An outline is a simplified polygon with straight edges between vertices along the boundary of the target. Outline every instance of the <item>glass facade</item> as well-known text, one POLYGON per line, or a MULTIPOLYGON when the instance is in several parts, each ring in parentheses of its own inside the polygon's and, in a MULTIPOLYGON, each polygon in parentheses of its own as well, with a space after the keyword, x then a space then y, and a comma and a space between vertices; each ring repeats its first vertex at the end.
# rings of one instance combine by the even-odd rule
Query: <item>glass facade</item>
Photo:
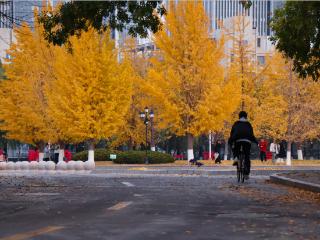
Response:
POLYGON ((227 18, 233 17, 239 15, 244 14, 252 19, 253 24, 253 28, 256 28, 258 35, 263 36, 269 36, 272 34, 269 25, 270 20, 273 15, 275 9, 281 7, 285 1, 277 0, 276 1, 270 0, 252 0, 252 5, 249 10, 250 11, 245 11, 242 5, 239 0, 204 0, 204 6, 207 13, 211 22, 211 29, 219 29, 220 22, 227 18))

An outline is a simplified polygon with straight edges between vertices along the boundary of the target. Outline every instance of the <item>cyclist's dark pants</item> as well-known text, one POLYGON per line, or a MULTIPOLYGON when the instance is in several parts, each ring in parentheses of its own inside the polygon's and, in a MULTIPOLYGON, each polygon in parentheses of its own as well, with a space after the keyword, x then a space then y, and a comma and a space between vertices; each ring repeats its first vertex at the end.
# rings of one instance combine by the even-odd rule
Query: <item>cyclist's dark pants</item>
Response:
POLYGON ((239 154, 241 145, 243 146, 243 150, 245 155, 245 174, 249 175, 250 173, 251 164, 250 159, 250 154, 251 144, 252 143, 243 141, 244 142, 236 142, 235 145, 234 154, 239 160, 239 154))

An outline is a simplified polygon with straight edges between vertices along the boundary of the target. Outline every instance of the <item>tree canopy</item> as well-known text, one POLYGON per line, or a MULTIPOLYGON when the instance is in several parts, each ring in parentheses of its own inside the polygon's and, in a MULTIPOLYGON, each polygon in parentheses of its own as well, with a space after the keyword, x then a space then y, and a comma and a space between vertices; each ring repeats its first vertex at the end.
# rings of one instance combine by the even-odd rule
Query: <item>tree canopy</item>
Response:
POLYGON ((303 77, 310 76, 316 81, 320 75, 320 2, 316 1, 287 1, 284 7, 275 11, 275 15, 271 24, 274 35, 271 39, 278 50, 284 53, 286 57, 293 59, 293 66, 295 71, 303 77))
POLYGON ((0 125, 0 129, 6 132, 6 137, 35 145, 39 145, 49 141, 54 141, 53 129, 51 125, 51 121, 48 117, 47 112, 47 98, 45 94, 45 88, 49 85, 53 78, 52 68, 55 59, 53 46, 48 44, 43 38, 43 29, 42 24, 35 23, 34 32, 29 26, 25 25, 15 31, 17 43, 12 44, 8 52, 12 57, 11 63, 5 65, 6 76, 9 79, 1 81, 0 94, 0 119, 3 120, 0 125))
POLYGON ((66 2, 59 6, 57 11, 47 13, 40 16, 39 19, 43 24, 46 31, 46 38, 48 41, 58 45, 65 43, 68 39, 68 37, 81 32, 81 30, 87 30, 88 25, 91 26, 97 30, 105 30, 109 27, 113 29, 123 30, 123 29, 127 28, 130 35, 135 36, 139 35, 143 37, 147 36, 149 30, 156 32, 160 29, 161 25, 160 17, 165 13, 165 8, 161 5, 161 1, 88 1, 69 1, 71 2, 66 2))
POLYGON ((240 100, 240 82, 235 79, 225 79, 224 72, 221 62, 224 57, 223 47, 225 39, 221 38, 218 42, 210 38, 209 25, 209 20, 204 10, 202 2, 183 1, 179 1, 178 4, 170 3, 164 29, 155 34, 154 39, 156 45, 159 50, 160 57, 152 59, 152 66, 148 72, 147 80, 149 83, 149 88, 145 90, 150 96, 151 105, 153 106, 164 128, 168 128, 177 135, 188 135, 188 159, 193 159, 193 153, 191 153, 193 137, 203 133, 207 133, 211 130, 216 130, 221 128, 223 124, 223 120, 236 109, 240 100))

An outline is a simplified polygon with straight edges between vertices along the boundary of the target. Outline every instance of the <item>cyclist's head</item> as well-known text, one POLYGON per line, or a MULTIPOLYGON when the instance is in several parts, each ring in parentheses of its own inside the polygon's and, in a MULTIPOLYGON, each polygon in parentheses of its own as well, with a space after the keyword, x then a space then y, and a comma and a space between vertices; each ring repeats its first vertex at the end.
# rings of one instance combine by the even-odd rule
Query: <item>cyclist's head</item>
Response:
POLYGON ((240 111, 239 114, 239 119, 242 118, 248 119, 247 118, 247 113, 244 111, 240 111))

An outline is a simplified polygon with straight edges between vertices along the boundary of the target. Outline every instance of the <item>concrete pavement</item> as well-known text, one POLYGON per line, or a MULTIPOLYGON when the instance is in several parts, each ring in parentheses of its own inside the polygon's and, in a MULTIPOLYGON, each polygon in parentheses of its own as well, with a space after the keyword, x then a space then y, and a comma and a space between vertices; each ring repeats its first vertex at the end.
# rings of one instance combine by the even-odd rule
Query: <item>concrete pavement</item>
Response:
POLYGON ((317 239, 320 233, 319 225, 320 213, 319 207, 320 201, 318 196, 269 183, 267 170, 261 174, 254 174, 249 181, 244 184, 237 184, 234 174, 207 175, 161 174, 153 174, 147 173, 139 175, 129 170, 125 173, 115 172, 111 173, 99 172, 104 170, 99 168, 91 173, 56 174, 0 175, 0 240, 17 239, 149 239, 291 239, 317 239))

